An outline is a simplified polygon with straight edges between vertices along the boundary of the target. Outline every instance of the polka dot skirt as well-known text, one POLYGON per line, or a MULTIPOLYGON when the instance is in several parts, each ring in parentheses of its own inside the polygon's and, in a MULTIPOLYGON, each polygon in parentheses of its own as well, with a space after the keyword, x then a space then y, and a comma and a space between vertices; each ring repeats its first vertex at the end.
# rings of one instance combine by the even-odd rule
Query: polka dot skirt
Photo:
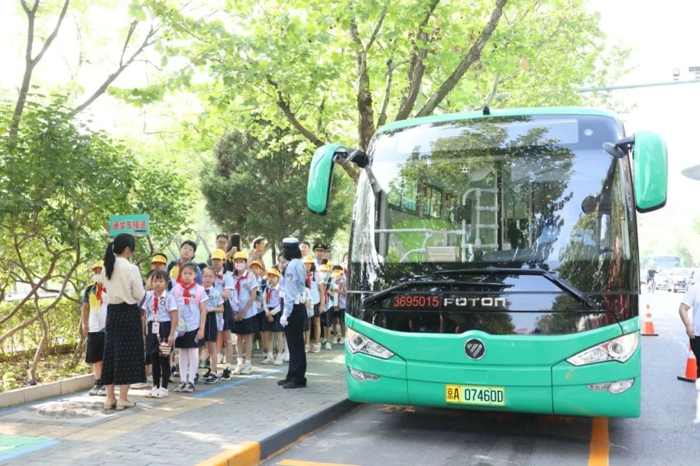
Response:
POLYGON ((105 333, 105 347, 102 374, 102 384, 107 385, 126 385, 146 382, 144 367, 145 359, 141 313, 138 305, 122 304, 108 305, 105 333))

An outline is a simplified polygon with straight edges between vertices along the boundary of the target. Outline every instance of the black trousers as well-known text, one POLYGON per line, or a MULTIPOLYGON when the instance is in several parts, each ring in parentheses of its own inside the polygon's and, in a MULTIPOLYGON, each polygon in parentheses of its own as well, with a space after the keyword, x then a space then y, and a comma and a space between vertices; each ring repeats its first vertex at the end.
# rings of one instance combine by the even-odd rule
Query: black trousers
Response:
MULTIPOLYGON (((696 358, 696 360, 700 361, 700 336, 696 335, 694 339, 689 339, 691 349, 694 354, 696 358)), ((700 364, 698 364, 697 376, 700 380, 700 364)))
POLYGON ((154 387, 159 387, 167 389, 170 375, 170 365, 169 356, 162 356, 157 352, 151 354, 151 358, 153 379, 153 383, 154 387))
POLYGON ((288 324, 285 330, 285 334, 289 350, 289 369, 286 380, 300 385, 306 385, 306 379, 305 374, 307 365, 306 358, 304 336, 304 322, 306 318, 306 308, 304 304, 295 304, 291 314, 288 319, 288 324))

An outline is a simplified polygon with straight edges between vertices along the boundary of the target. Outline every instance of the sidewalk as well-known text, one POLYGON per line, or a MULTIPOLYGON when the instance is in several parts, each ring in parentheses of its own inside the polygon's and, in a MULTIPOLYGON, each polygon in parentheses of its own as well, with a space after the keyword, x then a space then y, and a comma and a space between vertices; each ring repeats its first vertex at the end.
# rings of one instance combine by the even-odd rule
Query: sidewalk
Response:
POLYGON ((261 366, 261 356, 253 356, 254 374, 247 376, 233 376, 232 380, 209 385, 200 382, 194 394, 174 394, 162 399, 144 398, 148 390, 131 390, 129 397, 138 404, 135 408, 119 412, 102 410, 104 398, 80 394, 0 410, 0 465, 109 466, 184 465, 194 465, 220 454, 211 464, 227 464, 225 458, 234 450, 244 451, 251 446, 265 457, 304 434, 352 408, 352 404, 346 400, 345 370, 342 347, 337 346, 332 350, 308 355, 307 389, 284 390, 276 382, 286 374, 287 366, 261 366))

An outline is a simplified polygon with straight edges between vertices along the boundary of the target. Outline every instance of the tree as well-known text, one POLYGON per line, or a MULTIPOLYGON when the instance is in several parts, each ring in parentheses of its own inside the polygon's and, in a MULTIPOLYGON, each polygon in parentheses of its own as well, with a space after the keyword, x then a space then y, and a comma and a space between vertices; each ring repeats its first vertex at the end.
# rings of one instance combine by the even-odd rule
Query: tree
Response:
MULTIPOLYGON (((585 96, 576 93, 574 85, 599 83, 615 79, 624 67, 624 52, 606 50, 597 15, 589 13, 583 0, 481 0, 470 3, 466 12, 463 4, 437 0, 415 0, 404 2, 358 0, 264 1, 240 0, 229 2, 223 12, 208 19, 159 1, 150 2, 155 14, 180 36, 164 45, 167 53, 190 59, 190 73, 206 69, 215 81, 201 90, 202 99, 210 105, 207 115, 214 126, 223 116, 260 110, 266 117, 293 130, 314 146, 338 140, 365 150, 377 126, 394 120, 481 107, 487 104, 506 106, 576 105, 584 103, 585 96)), ((246 129, 254 136, 266 131, 249 118, 246 129)), ((356 180, 357 169, 346 163, 346 171, 356 180)), ((154 89, 173 82, 154 84, 154 89)))
POLYGON ((0 229, 3 233, 0 237, 0 303, 9 288, 16 283, 26 283, 32 288, 0 318, 0 346, 14 335, 37 323, 41 326, 43 336, 36 351, 32 366, 33 374, 48 342, 49 329, 45 318, 64 298, 77 302, 86 281, 87 263, 102 257, 107 240, 105 231, 110 214, 130 213, 144 209, 156 220, 154 229, 158 233, 184 221, 187 214, 187 204, 176 193, 187 193, 186 181, 166 171, 142 166, 118 144, 111 140, 103 133, 94 132, 73 122, 72 109, 66 108, 61 100, 41 103, 28 100, 22 116, 22 123, 14 137, 7 133, 0 140, 0 193, 0 229), (31 304, 35 314, 8 329, 7 324, 27 305, 31 304), (56 292, 57 296, 47 302, 40 299, 40 292, 56 292))
MULTIPOLYGON (((262 148, 267 146, 269 142, 238 131, 233 131, 221 138, 214 151, 215 158, 206 164, 200 175, 202 189, 210 216, 225 231, 236 231, 248 237, 263 235, 274 248, 286 236, 333 238, 341 226, 349 223, 352 200, 348 194, 352 192, 347 180, 337 174, 334 181, 340 185, 340 195, 335 197, 328 216, 322 217, 311 214, 306 207, 306 167, 293 165, 300 144, 294 140, 281 143, 278 148, 265 157, 259 157, 262 148)), ((276 139, 284 139, 284 135, 276 131, 276 139)))

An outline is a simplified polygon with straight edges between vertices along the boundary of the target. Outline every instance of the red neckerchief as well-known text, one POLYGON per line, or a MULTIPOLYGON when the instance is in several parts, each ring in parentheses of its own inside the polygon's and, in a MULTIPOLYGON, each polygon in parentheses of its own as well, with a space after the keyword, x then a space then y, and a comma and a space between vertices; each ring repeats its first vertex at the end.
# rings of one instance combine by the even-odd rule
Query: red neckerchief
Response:
POLYGON ((96 297, 100 304, 101 306, 103 303, 103 295, 106 291, 106 289, 103 285, 99 283, 95 283, 96 293, 96 297))
POLYGON ((311 289, 311 278, 312 272, 307 272, 307 288, 311 289))
POLYGON ((269 286, 267 292, 267 302, 269 303, 272 293, 273 290, 276 289, 276 286, 272 287, 273 286, 269 286))
POLYGON ((178 274, 176 280, 177 283, 184 287, 185 286, 182 282, 182 264, 180 260, 179 259, 176 263, 176 265, 178 268, 178 274))
POLYGON ((189 290, 193 289, 196 285, 196 281, 192 281, 189 285, 180 284, 184 291, 182 296, 183 296, 185 304, 189 306, 189 301, 192 296, 189 292, 189 290))
POLYGON ((223 275, 225 271, 226 270, 222 268, 221 272, 216 272, 215 270, 216 276, 216 278, 219 280, 223 280, 223 275))
POLYGON ((242 279, 246 279, 248 275, 248 271, 246 270, 244 274, 238 277, 237 278, 236 285, 235 283, 237 294, 241 293, 240 292, 240 282, 242 279))

